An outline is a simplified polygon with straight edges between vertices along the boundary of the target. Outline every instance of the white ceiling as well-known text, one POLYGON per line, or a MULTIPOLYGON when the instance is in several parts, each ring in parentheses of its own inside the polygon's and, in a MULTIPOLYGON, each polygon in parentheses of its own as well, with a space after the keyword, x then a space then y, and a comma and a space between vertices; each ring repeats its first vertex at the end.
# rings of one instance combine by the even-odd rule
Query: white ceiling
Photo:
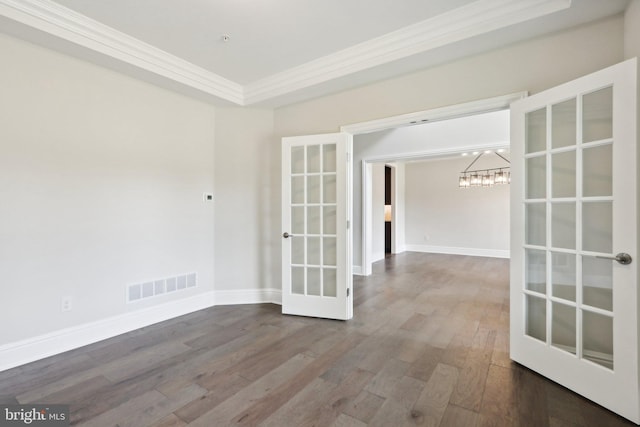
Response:
POLYGON ((76 0, 55 0, 61 4, 233 81, 245 85, 301 64, 399 29, 471 2, 471 0, 402 0, 402 7, 397 7, 398 3, 387 0, 261 0, 191 0, 187 2, 172 0, 120 0, 98 1, 76 0), (222 34, 231 35, 228 43, 222 41, 222 34))
POLYGON ((623 12, 630 0, 286 0, 55 0, 0 0, 0 30, 79 56, 170 88, 218 102, 279 106, 397 75, 623 12), (224 34, 231 36, 228 42, 221 40, 224 34))

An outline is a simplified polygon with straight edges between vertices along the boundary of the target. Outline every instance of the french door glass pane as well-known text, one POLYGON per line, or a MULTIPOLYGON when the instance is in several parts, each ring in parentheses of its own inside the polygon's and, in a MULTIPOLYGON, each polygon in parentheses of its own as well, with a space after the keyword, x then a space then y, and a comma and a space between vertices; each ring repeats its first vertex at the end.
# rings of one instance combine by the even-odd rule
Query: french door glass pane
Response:
POLYGON ((574 150, 566 152, 552 154, 552 197, 556 198, 571 197, 575 197, 576 193, 576 152, 574 150))
POLYGON ((613 91, 612 87, 609 87, 587 94, 583 96, 583 141, 584 143, 612 138, 613 110, 613 91))
POLYGON ((307 295, 321 296, 321 280, 320 275, 321 269, 313 267, 307 269, 307 295))
POLYGON ((292 267, 291 275, 292 293, 297 294, 304 294, 305 292, 304 286, 305 280, 305 269, 302 267, 292 267))
POLYGON ((576 354, 576 311, 575 307, 570 306, 554 302, 552 305, 552 345, 573 354, 576 354))
POLYGON ((551 256, 552 262, 552 293, 554 297, 556 297, 571 301, 576 301, 576 255, 567 253, 552 252, 551 256))
POLYGON ((305 220, 304 213, 305 208, 301 206, 293 206, 291 209, 291 226, 292 234, 304 234, 304 229, 305 225, 304 220, 305 220))
POLYGON ((307 209, 307 234, 321 234, 321 207, 317 206, 309 206, 307 209))
POLYGON ((293 176, 291 179, 291 204, 303 204, 305 195, 305 176, 293 176))
POLYGON ((576 204, 572 202, 567 203, 552 203, 551 209, 552 211, 552 222, 551 226, 552 232, 552 246, 556 248, 575 249, 576 247, 576 204))
POLYGON ((336 144, 327 144, 323 146, 323 172, 336 172, 336 144))
POLYGON ((292 241, 291 248, 291 260, 292 264, 303 265, 305 264, 305 238, 301 236, 291 236, 292 241))
POLYGON ((583 295, 583 303, 588 305, 606 310, 612 310, 613 306, 612 302, 613 298, 613 263, 607 259, 601 259, 593 257, 583 256, 582 261, 583 295))
POLYGON ((606 367, 613 369, 613 319, 610 317, 584 310, 582 311, 583 323, 583 358, 606 367))
POLYGON ((320 146, 315 145, 307 146, 307 168, 306 173, 320 173, 320 146))
POLYGON ((323 233, 325 234, 336 235, 336 206, 324 206, 323 209, 324 216, 323 221, 323 233))
POLYGON ((305 146, 295 146, 291 148, 291 174, 299 174, 305 172, 305 146))
POLYGON ((312 175, 307 177, 307 203, 320 203, 321 186, 320 182, 321 182, 319 175, 312 175))
POLYGON ((538 156, 536 157, 528 158, 526 161, 526 193, 525 195, 526 199, 546 198, 546 156, 538 156))
POLYGON ((552 147, 557 148, 576 145, 576 99, 574 98, 567 101, 556 104, 552 106, 552 147))
POLYGON ((526 122, 525 151, 526 153, 530 153, 542 151, 546 149, 546 109, 542 107, 542 109, 527 113, 525 118, 526 122))
POLYGON ((604 145, 583 149, 583 195, 587 197, 600 196, 612 196, 612 161, 613 147, 611 143, 604 145))
POLYGON ((326 203, 336 203, 336 174, 330 174, 328 175, 324 175, 323 178, 324 195, 323 202, 326 203))
POLYGON ((583 228, 582 232, 583 246, 583 250, 605 253, 612 253, 613 249, 612 238, 612 202, 608 201, 602 202, 585 202, 582 207, 583 211, 583 228))
POLYGON ((323 237, 323 265, 328 266, 335 266, 337 258, 336 237, 323 237))
POLYGON ((525 242, 526 244, 542 246, 546 246, 546 203, 543 202, 539 203, 527 203, 525 209, 525 221, 526 225, 525 242))
POLYGON ((530 295, 526 295, 526 301, 525 308, 526 312, 525 323, 525 334, 539 340, 546 342, 546 299, 537 297, 530 295))
POLYGON ((526 257, 526 289, 544 294, 546 293, 546 252, 542 250, 532 249, 525 249, 526 257))
POLYGON ((307 237, 307 265, 321 265, 320 253, 321 254, 321 237, 307 237))
POLYGON ((323 295, 326 297, 336 297, 337 285, 336 269, 327 268, 323 268, 323 295))

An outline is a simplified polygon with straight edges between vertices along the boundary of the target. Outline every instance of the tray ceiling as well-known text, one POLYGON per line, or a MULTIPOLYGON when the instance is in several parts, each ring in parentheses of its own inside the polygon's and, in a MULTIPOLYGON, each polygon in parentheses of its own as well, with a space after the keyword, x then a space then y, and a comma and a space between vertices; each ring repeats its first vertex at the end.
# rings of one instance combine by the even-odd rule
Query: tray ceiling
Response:
POLYGON ((620 13, 627 7, 629 0, 419 0, 319 0, 191 0, 187 2, 171 0, 0 0, 0 30, 81 57, 169 88, 217 102, 245 105, 283 105, 397 75, 620 13))

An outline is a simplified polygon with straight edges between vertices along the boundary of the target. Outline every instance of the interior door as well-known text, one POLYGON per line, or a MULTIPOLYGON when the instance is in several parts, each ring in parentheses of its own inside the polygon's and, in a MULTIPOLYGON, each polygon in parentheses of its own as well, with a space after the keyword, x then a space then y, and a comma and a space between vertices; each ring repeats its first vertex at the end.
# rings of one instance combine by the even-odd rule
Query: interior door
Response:
POLYGON ((512 172, 511 311, 510 350, 512 359, 635 422, 640 422, 638 386, 638 332, 636 170, 637 83, 635 58, 512 104, 512 172))
POLYGON ((344 320, 352 318, 353 308, 351 258, 351 183, 352 169, 351 165, 352 135, 344 133, 283 138, 282 150, 282 279, 282 313, 344 320))

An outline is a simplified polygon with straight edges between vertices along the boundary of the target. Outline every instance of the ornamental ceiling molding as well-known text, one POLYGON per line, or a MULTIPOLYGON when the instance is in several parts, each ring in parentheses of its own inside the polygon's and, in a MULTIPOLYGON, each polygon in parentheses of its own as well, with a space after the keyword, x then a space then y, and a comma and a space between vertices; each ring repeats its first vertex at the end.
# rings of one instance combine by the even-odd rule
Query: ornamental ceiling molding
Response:
POLYGON ((176 82, 201 92, 237 105, 251 105, 411 56, 569 8, 572 0, 480 0, 390 33, 353 46, 248 84, 244 86, 112 28, 50 0, 0 0, 0 15, 39 31, 176 82))

